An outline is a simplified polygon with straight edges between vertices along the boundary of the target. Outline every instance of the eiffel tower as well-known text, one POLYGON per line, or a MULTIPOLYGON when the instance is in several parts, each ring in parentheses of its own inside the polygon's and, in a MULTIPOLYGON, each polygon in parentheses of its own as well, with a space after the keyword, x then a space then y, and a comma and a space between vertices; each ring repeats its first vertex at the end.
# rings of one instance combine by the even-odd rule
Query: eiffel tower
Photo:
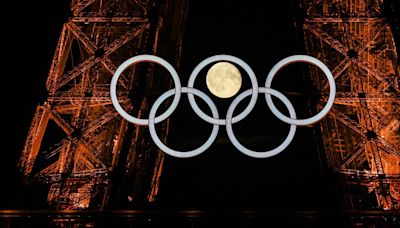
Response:
MULTIPOLYGON (((128 0, 72 0, 70 4, 72 15, 63 26, 50 68, 46 84, 48 95, 44 103, 37 106, 18 166, 21 174, 31 181, 39 182, 48 186, 47 201, 51 208, 60 209, 101 209, 109 207, 123 206, 125 201, 139 204, 147 204, 154 201, 157 195, 164 156, 151 142, 146 130, 133 126, 120 117, 112 105, 109 90, 109 85, 114 72, 123 61, 138 54, 153 54, 164 58, 179 68, 183 29, 186 12, 186 1, 128 0)), ((170 77, 161 68, 151 64, 146 65, 141 63, 127 69, 119 80, 118 89, 119 102, 132 115, 140 117, 146 115, 149 102, 153 101, 155 96, 171 87, 170 77)), ((168 121, 164 121, 160 135, 166 140, 169 128, 168 121)))
MULTIPOLYGON (((326 157, 330 168, 341 175, 343 179, 345 208, 353 210, 370 210, 374 209, 399 210, 400 190, 400 94, 399 75, 400 69, 395 39, 399 29, 398 19, 396 26, 395 18, 389 13, 395 9, 389 5, 390 1, 376 0, 344 0, 320 1, 302 0, 301 4, 305 19, 303 26, 305 43, 308 53, 320 59, 328 65, 336 79, 337 91, 334 107, 322 123, 321 128, 326 157)), ((319 71, 312 67, 311 76, 317 91, 321 91, 320 104, 327 101, 327 83, 319 71)))

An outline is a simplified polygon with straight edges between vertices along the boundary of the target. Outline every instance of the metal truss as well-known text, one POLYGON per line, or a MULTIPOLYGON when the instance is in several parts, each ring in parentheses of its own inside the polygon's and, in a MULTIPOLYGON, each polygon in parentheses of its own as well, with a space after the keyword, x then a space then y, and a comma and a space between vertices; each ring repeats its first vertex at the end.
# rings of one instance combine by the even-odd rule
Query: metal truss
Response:
MULTIPOLYGON (((395 210, 399 208, 400 192, 400 111, 399 62, 391 28, 383 16, 383 0, 336 0, 332 1, 312 0, 302 0, 301 5, 306 17, 303 27, 307 52, 320 59, 328 65, 335 77, 338 91, 334 107, 327 118, 321 123, 321 127, 328 166, 344 176, 350 200, 346 206, 352 209, 371 209, 375 208, 395 210), (369 202, 369 208, 362 206, 364 202, 369 200, 372 196, 376 202, 369 202)), ((327 83, 322 74, 317 69, 311 68, 311 75, 314 85, 322 94, 319 104, 319 110, 327 100, 327 83)))
MULTIPOLYGON (((160 25, 150 23, 149 11, 156 2, 145 0, 124 0, 120 1, 104 0, 72 0, 71 5, 72 16, 63 26, 50 69, 46 85, 48 92, 47 100, 37 107, 19 163, 20 172, 27 177, 41 179, 50 186, 48 197, 49 204, 59 209, 96 208, 104 208, 110 196, 111 174, 120 165, 122 170, 133 168, 128 165, 119 163, 121 150, 128 144, 128 156, 134 160, 143 160, 138 165, 153 167, 145 177, 143 167, 135 167, 135 172, 143 171, 135 175, 142 175, 143 186, 148 186, 147 201, 152 201, 157 194, 164 156, 151 144, 147 143, 141 129, 133 127, 133 138, 127 138, 128 123, 120 117, 112 106, 109 94, 109 84, 116 68, 126 59, 139 53, 150 52, 155 55, 158 40, 153 37, 158 35, 160 25)), ((128 111, 137 116, 146 114, 149 99, 144 96, 137 106, 129 97, 138 87, 141 91, 163 89, 168 88, 170 81, 161 85, 153 78, 154 70, 150 67, 141 74, 136 66, 124 72, 119 82, 118 94, 120 103, 128 111), (147 78, 142 82, 138 82, 138 76, 147 78)), ((168 122, 163 125, 161 136, 166 139, 168 132, 168 122)), ((142 183, 131 183, 138 185, 142 183)))

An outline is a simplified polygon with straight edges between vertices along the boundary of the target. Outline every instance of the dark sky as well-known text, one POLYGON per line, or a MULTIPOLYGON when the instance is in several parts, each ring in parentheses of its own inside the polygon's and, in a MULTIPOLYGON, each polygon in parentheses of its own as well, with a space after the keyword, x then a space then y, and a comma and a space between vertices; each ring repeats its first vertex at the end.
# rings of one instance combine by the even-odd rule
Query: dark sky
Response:
MULTIPOLYGON (((160 200, 162 204, 174 207, 193 208, 239 209, 246 208, 293 210, 330 209, 334 207, 330 183, 325 169, 320 170, 324 163, 320 164, 314 132, 318 130, 318 125, 313 128, 299 128, 292 143, 284 152, 272 158, 260 159, 251 158, 244 155, 231 145, 226 135, 224 126, 220 127, 219 136, 211 148, 196 158, 188 159, 178 159, 167 156, 164 175, 161 184, 160 200)), ((260 86, 264 85, 268 71, 282 58, 296 54, 306 54, 303 47, 302 34, 297 31, 295 24, 297 1, 270 1, 266 8, 261 1, 232 2, 207 0, 209 1, 192 1, 189 12, 183 54, 182 84, 186 84, 190 73, 199 62, 210 56, 218 54, 228 54, 236 56, 247 62, 255 71, 260 86)), ((260 95, 255 109, 247 118, 235 125, 233 129, 241 142, 250 149, 262 151, 276 147, 283 141, 287 134, 289 125, 283 123, 273 116, 266 106, 264 97, 260 95)), ((180 107, 172 117, 169 146, 175 149, 188 150, 200 145, 207 139, 213 126, 204 122, 193 112, 184 97, 180 107)), ((307 104, 310 95, 309 91, 310 85, 304 79, 303 71, 307 69, 305 64, 297 64, 284 70, 274 79, 273 88, 285 93, 293 103, 299 118, 308 117, 310 108, 307 104)), ((205 71, 197 78, 195 86, 208 94, 216 102, 220 116, 224 116, 232 99, 220 99, 212 96, 205 86, 205 71)), ((242 71, 244 82, 241 91, 250 88, 249 80, 242 71)), ((246 98, 242 103, 242 111, 250 98, 246 98)))
MULTIPOLYGON (((164 173, 161 184, 160 202, 164 207, 187 208, 249 208, 272 209, 329 209, 334 207, 333 189, 325 168, 321 170, 320 159, 314 134, 318 128, 299 128, 291 145, 279 155, 271 158, 261 159, 250 158, 237 151, 227 139, 223 125, 216 143, 207 151, 194 159, 178 159, 167 156, 164 173)), ((181 76, 184 86, 192 69, 205 58, 217 54, 231 54, 243 59, 251 66, 257 75, 259 84, 263 85, 268 72, 276 62, 289 55, 305 53, 301 37, 295 26, 296 0, 268 1, 266 8, 265 2, 253 0, 242 2, 204 0, 206 1, 191 1, 185 38, 181 76)), ((36 2, 22 3, 14 2, 9 15, 18 16, 22 23, 8 19, 3 30, 7 42, 3 42, 3 56, 7 58, 3 64, 3 116, 3 130, 6 134, 3 143, 3 155, 0 163, 2 179, 10 186, 15 186, 15 165, 24 143, 36 104, 45 100, 45 82, 62 23, 67 19, 68 5, 62 1, 36 2)), ((286 136, 289 125, 282 123, 269 112, 261 94, 255 109, 246 119, 233 126, 240 141, 251 149, 266 150, 279 145, 286 136)), ((187 99, 183 98, 178 109, 172 118, 169 146, 176 149, 190 149, 201 144, 207 138, 212 126, 198 118, 188 106, 187 99)), ((303 74, 305 67, 300 64, 285 70, 274 79, 273 88, 285 93, 293 103, 299 117, 308 117, 310 108, 306 105, 310 95, 309 91, 310 87, 303 74)), ((219 109, 220 116, 224 116, 232 99, 224 100, 213 97, 219 109)), ((195 87, 207 92, 200 75, 195 87)), ((249 88, 249 81, 243 72, 244 80, 242 91, 249 88)), ((6 188, 5 198, 1 202, 7 202, 7 194, 12 194, 14 188, 6 188)), ((245 104, 250 99, 246 99, 241 103, 245 104)))
POLYGON ((0 197, 0 208, 5 206, 13 205, 16 188, 18 182, 15 171, 16 163, 23 147, 37 103, 44 101, 46 92, 45 87, 45 83, 53 55, 58 39, 62 24, 67 19, 68 7, 68 1, 28 1, 22 2, 11 1, 4 5, 2 16, 2 59, 1 63, 2 69, 2 95, 3 99, 2 108, 2 146, 0 162, 0 169, 2 193, 0 197))

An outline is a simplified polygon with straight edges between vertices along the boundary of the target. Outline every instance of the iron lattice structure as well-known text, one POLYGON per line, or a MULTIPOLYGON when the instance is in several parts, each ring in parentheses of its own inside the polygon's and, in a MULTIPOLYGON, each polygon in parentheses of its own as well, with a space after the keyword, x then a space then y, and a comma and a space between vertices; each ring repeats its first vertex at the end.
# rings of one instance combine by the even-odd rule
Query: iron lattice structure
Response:
MULTIPOLYGON (((114 72, 121 63, 132 56, 144 53, 160 55, 179 66, 182 24, 185 14, 184 3, 172 4, 168 1, 136 0, 72 0, 71 5, 72 16, 63 26, 51 66, 46 85, 48 96, 46 101, 37 107, 19 163, 20 172, 27 177, 41 180, 49 185, 48 202, 54 207, 60 209, 103 208, 108 206, 113 197, 118 198, 121 191, 117 185, 122 184, 125 177, 130 183, 130 200, 153 201, 157 194, 164 156, 148 139, 145 130, 129 124, 119 116, 112 105, 109 90, 109 85, 114 72), (173 21, 164 18, 167 13, 174 14, 173 21)), ((165 74, 151 65, 145 66, 141 64, 127 69, 119 81, 118 94, 121 105, 134 116, 141 117, 145 115, 152 98, 148 93, 164 92, 170 85, 170 81, 162 81, 158 74, 165 74)), ((164 121, 160 135, 166 140, 168 132, 168 121, 164 121)))
MULTIPOLYGON (((387 21, 383 16, 384 0, 302 0, 301 4, 305 17, 303 28, 307 52, 326 63, 331 70, 336 80, 337 92, 335 103, 330 113, 321 124, 321 128, 325 153, 329 167, 343 176, 345 191, 345 206, 349 209, 399 209, 400 187, 400 97, 398 57, 392 31, 387 21)), ((327 83, 322 74, 319 70, 311 68, 311 77, 316 89, 322 93, 320 110, 327 99, 327 83)))

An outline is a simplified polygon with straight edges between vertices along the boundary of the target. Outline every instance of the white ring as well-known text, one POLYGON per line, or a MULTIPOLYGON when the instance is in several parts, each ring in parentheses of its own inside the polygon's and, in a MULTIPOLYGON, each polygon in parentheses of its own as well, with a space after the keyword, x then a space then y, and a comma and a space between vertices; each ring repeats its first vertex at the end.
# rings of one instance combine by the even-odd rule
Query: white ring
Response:
POLYGON ((276 64, 271 70, 268 75, 266 80, 265 87, 270 88, 273 79, 278 72, 283 68, 289 64, 299 62, 303 62, 310 63, 316 66, 321 69, 326 76, 328 80, 329 84, 329 92, 330 92, 328 100, 325 106, 319 113, 312 117, 305 119, 297 119, 289 118, 281 113, 274 105, 270 94, 265 94, 266 101, 268 106, 274 115, 281 120, 289 124, 294 124, 300 126, 312 124, 317 122, 327 115, 332 106, 334 102, 336 91, 336 87, 333 75, 327 66, 319 60, 313 57, 305 55, 294 55, 283 59, 276 64))
MULTIPOLYGON (((237 116, 233 117, 232 122, 236 123, 245 118, 251 111, 254 107, 256 103, 258 96, 258 84, 257 79, 252 69, 247 63, 240 59, 236 57, 228 55, 215 55, 204 60, 197 65, 191 74, 188 83, 188 88, 193 88, 194 83, 196 78, 202 69, 207 65, 214 62, 219 61, 227 61, 235 63, 243 68, 246 72, 250 78, 252 85, 252 96, 250 101, 247 107, 237 116)), ((207 122, 212 124, 225 125, 226 121, 225 119, 219 119, 213 118, 204 113, 198 106, 194 98, 193 94, 188 93, 189 102, 192 108, 200 118, 207 122)))
MULTIPOLYGON (((158 137, 155 129, 154 120, 155 115, 158 108, 163 101, 174 94, 174 89, 171 89, 160 96, 155 102, 152 107, 150 111, 149 118, 149 129, 151 137, 156 145, 163 151, 168 154, 175 157, 183 158, 187 158, 199 155, 210 147, 215 140, 217 136, 219 128, 219 125, 214 124, 211 135, 208 139, 203 145, 196 149, 186 152, 182 152, 171 149, 164 144, 158 137)), ((196 89, 192 88, 182 87, 181 93, 189 93, 197 95, 201 98, 207 103, 211 110, 214 118, 219 118, 218 112, 216 106, 208 96, 204 93, 196 89)))
MULTIPOLYGON (((291 124, 290 129, 288 135, 282 144, 275 148, 271 150, 263 152, 258 152, 248 149, 241 144, 236 138, 233 131, 232 126, 232 121, 231 121, 233 113, 236 107, 243 99, 251 94, 251 90, 246 90, 235 98, 231 104, 227 112, 226 119, 226 128, 228 136, 233 145, 241 152, 249 156, 256 158, 265 158, 273 156, 278 154, 284 150, 291 142, 294 137, 296 130, 296 125, 291 124)), ((275 90, 268 88, 260 87, 258 91, 261 93, 267 93, 275 96, 281 100, 284 103, 288 110, 291 118, 296 118, 295 111, 290 101, 281 93, 275 90)))
POLYGON ((136 63, 145 62, 152 62, 157 63, 166 68, 171 75, 173 79, 175 86, 175 96, 171 105, 163 114, 155 118, 155 123, 158 123, 168 118, 173 112, 176 108, 179 102, 181 94, 181 85, 179 77, 174 67, 169 63, 165 60, 159 57, 151 55, 138 55, 127 60, 120 65, 115 72, 111 81, 110 88, 110 92, 112 103, 116 110, 123 118, 132 123, 140 125, 148 125, 149 122, 148 119, 142 119, 136 118, 128 114, 121 106, 118 101, 117 92, 116 93, 118 79, 124 70, 128 67, 136 63))

